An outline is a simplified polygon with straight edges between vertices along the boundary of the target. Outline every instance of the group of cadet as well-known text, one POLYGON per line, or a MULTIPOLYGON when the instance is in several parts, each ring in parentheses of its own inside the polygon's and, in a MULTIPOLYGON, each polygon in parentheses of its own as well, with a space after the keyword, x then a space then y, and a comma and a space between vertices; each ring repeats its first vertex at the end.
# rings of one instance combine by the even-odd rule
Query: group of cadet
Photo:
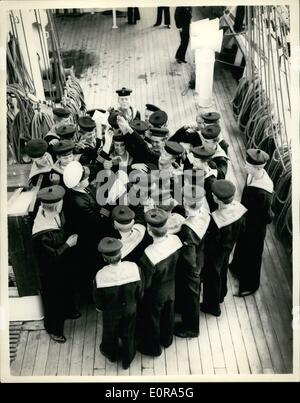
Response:
POLYGON ((44 138, 29 141, 25 150, 32 160, 30 179, 33 186, 39 186, 32 231, 32 237, 40 274, 45 329, 55 342, 65 342, 64 323, 66 318, 76 319, 80 317, 80 304, 94 302, 98 311, 102 311, 103 333, 100 351, 111 361, 122 360, 123 368, 128 368, 134 357, 137 349, 143 354, 159 356, 163 348, 171 345, 174 333, 177 337, 198 337, 200 311, 217 317, 221 315, 221 307, 227 292, 228 267, 239 282, 238 296, 243 297, 254 293, 259 287, 262 256, 266 227, 272 219, 271 207, 273 184, 264 168, 270 156, 260 149, 247 149, 245 160, 247 178, 240 203, 235 197, 236 188, 233 182, 226 179, 230 150, 222 135, 219 112, 198 113, 194 125, 181 127, 174 134, 168 131, 168 114, 155 105, 146 104, 143 121, 140 113, 130 103, 131 89, 123 88, 117 91, 119 107, 106 110, 94 110, 72 122, 70 112, 64 107, 53 108, 54 126, 44 138), (228 264, 235 244, 233 261, 228 264), (175 312, 180 320, 175 323, 175 312), (203 295, 200 304, 201 284, 203 295))

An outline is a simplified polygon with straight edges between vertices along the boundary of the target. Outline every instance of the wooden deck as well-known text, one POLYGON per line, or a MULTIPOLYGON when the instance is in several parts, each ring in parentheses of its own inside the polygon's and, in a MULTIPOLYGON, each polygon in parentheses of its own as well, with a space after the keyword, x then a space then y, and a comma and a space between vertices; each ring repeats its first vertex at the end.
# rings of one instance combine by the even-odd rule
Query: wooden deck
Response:
MULTIPOLYGON (((11 366, 11 373, 18 376, 55 375, 142 375, 175 375, 274 374, 292 373, 292 344, 291 305, 292 273, 289 260, 281 244, 274 235, 274 228, 270 225, 265 245, 260 289, 255 295, 240 299, 233 296, 236 286, 235 281, 229 275, 229 292, 222 307, 222 315, 218 318, 201 313, 200 324, 200 337, 193 339, 174 338, 174 343, 157 358, 142 356, 138 353, 129 369, 124 371, 119 363, 112 364, 101 355, 99 348, 102 331, 102 316, 90 306, 82 310, 82 317, 76 321, 66 320, 65 333, 68 342, 62 345, 50 341, 41 322, 28 322, 23 324, 17 355, 11 366)), ((58 18, 57 24, 59 29, 61 45, 64 51, 81 51, 83 69, 81 80, 88 108, 116 105, 115 89, 125 85, 134 90, 132 97, 134 105, 143 112, 146 102, 157 104, 168 113, 170 132, 186 123, 193 122, 196 114, 195 98, 192 90, 183 95, 189 80, 189 65, 175 65, 174 56, 178 43, 178 33, 172 18, 172 29, 151 28, 155 21, 155 10, 141 8, 141 19, 136 26, 127 25, 125 18, 118 19, 119 29, 111 30, 112 18, 98 13, 76 17, 58 18)), ((236 183, 240 194, 245 178, 243 167, 244 144, 232 114, 231 103, 235 83, 229 72, 217 66, 215 71, 214 98, 215 107, 222 115, 221 124, 224 137, 230 145, 229 151, 231 160, 229 175, 236 183)))

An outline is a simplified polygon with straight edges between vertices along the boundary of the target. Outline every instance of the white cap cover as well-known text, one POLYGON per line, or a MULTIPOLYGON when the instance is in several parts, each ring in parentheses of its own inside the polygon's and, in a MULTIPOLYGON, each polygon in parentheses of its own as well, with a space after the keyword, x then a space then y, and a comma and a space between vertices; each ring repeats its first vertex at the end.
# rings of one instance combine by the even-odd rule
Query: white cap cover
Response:
POLYGON ((72 161, 65 167, 63 175, 63 180, 67 188, 73 188, 80 183, 84 170, 82 165, 77 161, 72 161))

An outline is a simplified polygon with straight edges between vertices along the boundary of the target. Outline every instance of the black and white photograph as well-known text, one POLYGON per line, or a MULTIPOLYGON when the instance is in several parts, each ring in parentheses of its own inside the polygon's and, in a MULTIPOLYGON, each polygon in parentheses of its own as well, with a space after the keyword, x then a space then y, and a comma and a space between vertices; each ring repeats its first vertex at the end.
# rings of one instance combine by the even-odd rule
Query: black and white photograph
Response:
POLYGON ((68 1, 4 1, 1 5, 1 174, 1 265, 0 323, 1 382, 82 382, 213 381, 299 381, 299 337, 300 331, 299 254, 299 84, 300 58, 298 1, 258 2, 182 1, 68 1))

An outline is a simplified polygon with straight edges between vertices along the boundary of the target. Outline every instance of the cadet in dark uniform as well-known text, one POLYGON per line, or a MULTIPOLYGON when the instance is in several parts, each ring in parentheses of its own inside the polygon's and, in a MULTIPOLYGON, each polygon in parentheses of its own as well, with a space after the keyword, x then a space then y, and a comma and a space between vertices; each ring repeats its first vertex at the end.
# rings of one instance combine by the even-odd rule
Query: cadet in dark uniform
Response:
POLYGON ((180 40, 181 40, 179 48, 177 50, 175 57, 178 63, 186 63, 185 56, 189 41, 190 35, 189 33, 190 29, 190 25, 192 17, 192 7, 176 7, 175 12, 175 23, 180 32, 180 40))
POLYGON ((209 227, 206 241, 204 254, 205 258, 203 273, 203 302, 200 307, 202 311, 219 317, 221 313, 220 305, 223 301, 227 293, 227 278, 228 266, 230 254, 239 235, 245 220, 245 214, 247 210, 242 204, 234 200, 235 188, 234 183, 223 179, 215 181, 212 185, 212 189, 214 200, 219 206, 217 210, 212 213, 212 219, 209 227))
POLYGON ((37 185, 38 180, 41 174, 42 178, 42 181, 39 188, 47 187, 51 186, 55 180, 59 180, 59 177, 55 177, 55 175, 52 169, 53 167, 53 161, 51 155, 47 152, 48 144, 45 140, 41 139, 33 139, 28 142, 25 150, 27 154, 33 160, 29 176, 29 181, 33 186, 37 185))
POLYGON ((59 177, 59 181, 56 183, 62 186, 65 186, 63 180, 63 176, 64 170, 68 164, 78 157, 74 155, 73 150, 74 152, 75 143, 71 140, 61 140, 53 146, 53 152, 55 155, 57 159, 53 166, 53 170, 59 177))
POLYGON ((154 356, 159 356, 162 351, 161 345, 165 347, 170 346, 173 340, 174 316, 175 280, 175 271, 177 262, 182 244, 177 235, 167 235, 167 231, 166 224, 168 216, 166 212, 160 209, 151 209, 145 213, 145 217, 148 224, 148 232, 153 238, 153 244, 147 247, 139 263, 145 278, 145 288, 144 297, 142 305, 142 316, 141 321, 143 325, 142 337, 138 348, 141 353, 154 356))
POLYGON ((67 236, 64 227, 64 218, 61 213, 63 200, 65 189, 57 185, 41 189, 38 194, 38 199, 41 203, 33 225, 32 238, 37 260, 42 289, 41 293, 44 310, 44 325, 51 338, 57 342, 63 343, 67 340, 64 335, 64 324, 65 318, 77 319, 80 315, 75 306, 73 296, 73 289, 72 285, 74 276, 74 255, 71 249, 77 244, 77 235, 67 236))
POLYGON ((177 265, 176 274, 176 286, 175 303, 181 314, 182 322, 175 324, 175 329, 174 334, 179 337, 197 337, 199 333, 200 295, 200 275, 204 262, 203 249, 205 238, 210 221, 210 215, 208 211, 203 208, 204 195, 205 193, 203 187, 198 187, 184 186, 184 196, 183 201, 187 218, 183 223, 180 231, 178 235, 183 244, 177 265))
POLYGON ((57 129, 61 126, 68 125, 72 122, 71 121, 70 111, 65 108, 61 107, 57 107, 59 108, 53 108, 53 116, 54 124, 52 128, 50 130, 44 137, 45 141, 49 144, 49 148, 48 150, 51 155, 52 155, 52 149, 53 145, 57 143, 60 139, 60 137, 58 133, 57 134, 57 129))
POLYGON ((140 112, 133 107, 130 103, 130 95, 132 91, 133 90, 123 87, 115 92, 118 94, 118 100, 119 106, 117 110, 129 123, 133 120, 137 120, 141 119, 141 117, 140 112))
POLYGON ((217 169, 210 168, 209 163, 215 152, 211 147, 206 146, 202 145, 191 149, 191 153, 189 153, 185 162, 185 168, 188 170, 194 169, 203 171, 204 181, 204 187, 206 194, 205 196, 210 210, 212 212, 218 207, 214 200, 212 194, 212 184, 217 180, 218 174, 217 169))
POLYGON ((248 175, 242 195, 241 203, 248 209, 246 216, 246 224, 238 239, 230 269, 235 276, 239 279, 239 291, 238 295, 242 297, 253 293, 259 288, 262 257, 267 224, 271 222, 273 217, 273 213, 271 209, 273 189, 273 183, 264 168, 265 165, 269 158, 269 155, 263 151, 258 149, 248 149, 246 155, 246 171, 248 175))
POLYGON ((146 227, 139 223, 134 223, 135 215, 134 211, 127 206, 116 206, 112 211, 112 218, 114 227, 116 231, 114 238, 121 239, 122 243, 121 257, 127 261, 138 262, 142 255, 146 247, 151 243, 151 239, 146 232, 146 227))
POLYGON ((221 131, 220 126, 213 124, 211 125, 207 125, 201 130, 201 134, 202 144, 212 147, 214 150, 214 154, 211 159, 210 164, 211 167, 217 169, 218 173, 218 179, 225 179, 227 173, 228 165, 228 161, 229 159, 227 155, 228 151, 228 145, 222 138, 221 140, 220 131, 221 131))
POLYGON ((122 365, 125 370, 129 367, 136 353, 135 337, 136 315, 137 303, 142 298, 143 287, 140 269, 135 263, 126 261, 121 262, 121 256, 122 242, 116 238, 106 237, 99 242, 98 250, 102 253, 104 259, 108 264, 99 270, 96 275, 94 285, 94 298, 97 309, 103 311, 103 333, 100 348, 101 353, 114 363, 118 358, 118 345, 120 337, 122 343, 121 352, 122 365))
POLYGON ((97 138, 96 131, 96 123, 91 117, 87 116, 83 116, 78 119, 78 126, 79 128, 78 133, 79 139, 75 146, 74 153, 81 154, 79 161, 84 165, 88 165, 94 163, 97 157, 98 150, 101 144, 100 138, 97 138))

